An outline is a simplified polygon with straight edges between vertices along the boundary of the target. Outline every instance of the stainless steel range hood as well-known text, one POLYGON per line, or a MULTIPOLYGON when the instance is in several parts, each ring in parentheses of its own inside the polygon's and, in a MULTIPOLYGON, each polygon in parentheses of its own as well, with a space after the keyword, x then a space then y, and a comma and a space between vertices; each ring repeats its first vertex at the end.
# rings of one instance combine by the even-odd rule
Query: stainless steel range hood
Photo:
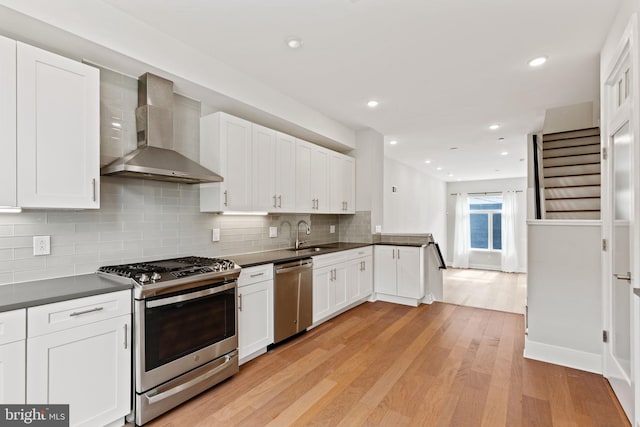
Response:
POLYGON ((138 91, 138 107, 136 111, 136 121, 138 149, 120 158, 101 168, 101 175, 109 175, 174 182, 192 184, 224 181, 221 176, 209 170, 174 150, 173 131, 173 82, 147 72, 139 78, 138 91))

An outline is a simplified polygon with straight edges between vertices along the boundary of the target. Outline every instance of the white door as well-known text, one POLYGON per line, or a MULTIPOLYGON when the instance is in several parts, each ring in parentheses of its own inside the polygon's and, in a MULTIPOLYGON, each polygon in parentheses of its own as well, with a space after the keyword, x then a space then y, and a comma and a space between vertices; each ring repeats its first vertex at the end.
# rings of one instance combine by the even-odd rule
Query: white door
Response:
POLYGON ((332 313, 333 305, 333 291, 332 287, 333 269, 332 265, 318 269, 314 269, 313 274, 313 313, 312 320, 315 323, 332 313))
POLYGON ((273 343, 273 280, 268 280, 249 285, 243 286, 238 288, 238 326, 239 348, 239 358, 241 360, 255 352, 264 348, 273 343))
POLYGON ((315 199, 315 212, 325 213, 330 212, 329 189, 329 151, 319 147, 312 147, 311 152, 311 161, 310 170, 311 174, 310 183, 312 197, 315 199))
POLYGON ((399 247, 397 251, 397 295, 403 297, 420 299, 424 297, 424 293, 422 289, 421 273, 421 265, 420 248, 412 247, 399 247))
POLYGON ((376 245, 374 248, 374 283, 376 292, 389 295, 397 295, 396 261, 397 248, 395 246, 383 245, 376 245))
POLYGON ((251 155, 252 129, 250 122, 225 114, 221 118, 221 155, 223 159, 222 177, 224 177, 222 199, 222 211, 244 211, 252 209, 251 185, 252 187, 251 175, 252 159, 251 155))
POLYGON ((252 126, 253 136, 252 146, 253 166, 251 171, 253 183, 253 210, 260 211, 274 211, 277 207, 276 184, 276 132, 265 127, 253 124, 252 126))
POLYGON ((605 83, 605 99, 603 105, 605 118, 604 145, 608 150, 608 159, 603 162, 603 187, 602 198, 603 237, 610 241, 609 250, 603 254, 604 294, 604 327, 608 334, 604 349, 604 373, 629 419, 634 421, 635 385, 634 373, 637 354, 634 350, 636 329, 633 325, 638 311, 638 298, 633 296, 633 288, 636 284, 634 261, 634 226, 635 220, 634 197, 636 174, 634 174, 635 142, 637 125, 635 100, 631 90, 636 85, 632 84, 633 74, 630 45, 628 43, 616 59, 605 83))
POLYGON ((296 171, 295 159, 296 147, 296 142, 294 137, 278 132, 276 139, 276 177, 277 208, 279 211, 290 212, 295 211, 296 171))
POLYGON ((16 206, 17 202, 16 193, 16 164, 17 160, 16 151, 16 42, 0 36, 0 154, 0 184, 0 206, 16 206))
POLYGON ((0 345, 0 404, 25 404, 25 370, 26 348, 25 340, 21 340, 8 344, 0 345))
POLYGON ((99 187, 100 183, 99 168, 100 121, 99 104, 99 69, 22 43, 17 43, 17 201, 19 206, 35 208, 99 208, 99 187))
POLYGON ((311 193, 311 144, 301 140, 296 140, 295 155, 295 177, 296 181, 295 190, 295 208, 296 212, 314 212, 315 206, 315 200, 311 193))

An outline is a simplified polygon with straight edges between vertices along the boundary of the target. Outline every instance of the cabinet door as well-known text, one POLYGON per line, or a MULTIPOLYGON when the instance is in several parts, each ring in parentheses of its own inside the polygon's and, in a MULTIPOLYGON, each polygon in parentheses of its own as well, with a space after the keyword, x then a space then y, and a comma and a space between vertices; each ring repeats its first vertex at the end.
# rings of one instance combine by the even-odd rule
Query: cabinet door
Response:
POLYGON ((348 278, 348 265, 346 263, 338 264, 333 266, 333 278, 332 282, 333 292, 333 308, 332 313, 337 311, 348 305, 350 301, 349 294, 350 294, 348 278))
POLYGON ((345 204, 344 213, 349 213, 351 214, 355 213, 355 159, 348 157, 344 157, 341 163, 342 167, 341 175, 343 180, 343 189, 342 191, 345 204))
POLYGON ((264 348, 273 343, 273 281, 269 280, 238 288, 238 326, 239 348, 239 358, 241 360, 255 352, 264 348))
POLYGON ((70 426, 86 426, 105 425, 125 416, 130 411, 131 367, 130 339, 131 335, 131 315, 119 317, 27 339, 27 403, 50 404, 70 404, 70 426))
POLYGON ((310 183, 312 198, 316 200, 314 213, 327 213, 331 211, 329 196, 329 180, 329 151, 320 147, 313 146, 311 152, 310 183))
POLYGON ((372 294, 373 290, 373 261, 371 256, 368 256, 359 260, 359 268, 358 295, 358 299, 366 298, 372 294))
POLYGON ((295 210, 298 212, 315 212, 315 200, 311 192, 311 144, 301 140, 296 140, 295 155, 295 177, 296 181, 295 190, 295 210))
POLYGON ((252 159, 251 155, 252 143, 252 126, 250 122, 226 114, 220 116, 220 142, 222 162, 221 173, 223 177, 221 197, 222 197, 222 211, 244 211, 252 209, 251 178, 252 159))
POLYGON ((274 211, 277 207, 276 182, 276 132, 270 129, 255 124, 252 125, 253 133, 252 147, 253 165, 252 172, 253 188, 253 205, 252 209, 258 211, 274 211))
POLYGON ((99 70, 76 61, 18 42, 17 47, 17 201, 19 206, 34 208, 99 208, 99 122, 99 70))
POLYGON ((348 297, 349 303, 356 301, 360 298, 360 291, 359 293, 361 274, 362 264, 360 259, 348 261, 347 268, 347 285, 348 297))
POLYGON ((16 164, 17 160, 16 153, 16 42, 0 36, 0 154, 0 184, 0 206, 17 206, 16 189, 16 164))
POLYGON ((25 404, 25 339, 8 344, 0 345, 0 404, 25 404))
POLYGON ((383 245, 377 245, 374 249, 374 271, 375 281, 374 279, 376 293, 377 292, 390 295, 397 295, 396 276, 396 259, 397 249, 395 246, 383 245))
POLYGON ((296 201, 296 145, 295 138, 285 134, 278 132, 276 138, 275 177, 276 182, 277 210, 285 212, 294 212, 296 209, 295 199, 296 201))
POLYGON ((421 252, 420 248, 412 247, 397 247, 397 295, 410 298, 420 298, 424 297, 424 292, 422 288, 421 271, 421 252))
POLYGON ((329 266, 318 269, 314 269, 313 274, 313 322, 315 323, 329 315, 333 312, 333 291, 332 287, 333 267, 329 266))

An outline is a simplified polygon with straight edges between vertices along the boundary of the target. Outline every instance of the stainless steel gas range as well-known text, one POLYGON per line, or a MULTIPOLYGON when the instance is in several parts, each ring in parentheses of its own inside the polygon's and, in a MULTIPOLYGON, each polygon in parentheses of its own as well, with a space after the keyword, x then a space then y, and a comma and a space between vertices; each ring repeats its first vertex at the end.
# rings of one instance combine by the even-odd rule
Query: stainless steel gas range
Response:
POLYGON ((237 280, 241 269, 231 260, 194 257, 186 257, 124 265, 100 267, 98 273, 134 282, 134 342, 135 424, 141 425, 238 372, 237 303, 237 280))

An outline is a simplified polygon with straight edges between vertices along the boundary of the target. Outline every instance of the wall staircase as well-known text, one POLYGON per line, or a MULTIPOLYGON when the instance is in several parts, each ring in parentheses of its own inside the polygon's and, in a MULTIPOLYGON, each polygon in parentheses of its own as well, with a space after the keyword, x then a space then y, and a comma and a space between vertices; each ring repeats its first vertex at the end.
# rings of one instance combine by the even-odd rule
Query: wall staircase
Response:
POLYGON ((545 219, 600 219, 601 169, 601 150, 600 131, 598 127, 543 135, 542 158, 542 174, 543 178, 545 219))

